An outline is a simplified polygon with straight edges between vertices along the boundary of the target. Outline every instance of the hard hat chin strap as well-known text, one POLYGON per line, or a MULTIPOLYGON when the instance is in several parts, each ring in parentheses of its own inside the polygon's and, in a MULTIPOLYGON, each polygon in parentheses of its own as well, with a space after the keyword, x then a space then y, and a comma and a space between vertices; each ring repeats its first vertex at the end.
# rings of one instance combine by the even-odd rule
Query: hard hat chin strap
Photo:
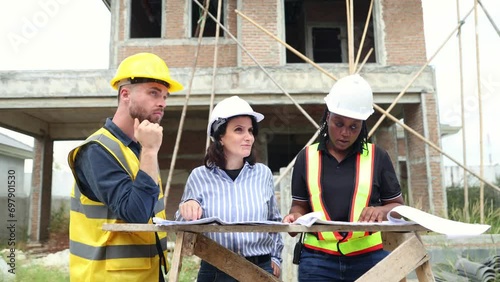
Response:
POLYGON ((213 122, 211 127, 212 127, 211 137, 212 135, 213 137, 213 135, 219 128, 219 127, 227 122, 227 119, 225 118, 219 118, 213 122))

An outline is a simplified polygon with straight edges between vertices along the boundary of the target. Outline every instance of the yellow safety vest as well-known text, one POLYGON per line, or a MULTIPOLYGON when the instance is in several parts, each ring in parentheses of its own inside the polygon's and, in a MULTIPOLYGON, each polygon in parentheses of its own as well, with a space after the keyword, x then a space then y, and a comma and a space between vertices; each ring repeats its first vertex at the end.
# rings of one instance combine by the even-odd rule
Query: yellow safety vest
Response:
MULTIPOLYGON (((338 232, 319 232, 315 234, 307 233, 304 240, 304 245, 311 249, 318 250, 329 254, 351 256, 376 250, 383 248, 380 232, 371 234, 367 232, 360 231, 352 232, 352 231, 343 236, 338 232)), ((364 207, 368 206, 371 194, 373 174, 373 166, 375 151, 375 145, 368 143, 368 150, 356 155, 356 183, 354 190, 349 217, 349 222, 357 222, 364 207)), ((310 202, 313 212, 321 212, 323 220, 332 220, 326 209, 322 197, 321 174, 322 163, 321 158, 322 152, 318 150, 318 143, 310 145, 306 149, 306 169, 307 185, 310 196, 310 202)))
MULTIPOLYGON (((104 223, 123 223, 124 221, 117 218, 116 214, 101 202, 93 201, 81 193, 75 181, 71 194, 70 227, 70 278, 72 282, 79 281, 158 281, 160 270, 160 260, 156 243, 156 237, 154 232, 114 232, 101 230, 104 223)), ((83 145, 92 142, 98 143, 110 153, 130 176, 133 181, 139 170, 139 160, 130 148, 124 145, 105 128, 101 128, 93 134, 83 143, 69 153, 68 161, 75 177, 74 165, 75 157, 83 145)), ((163 197, 163 193, 160 188, 159 199, 154 209, 155 216, 166 219, 163 197)), ((166 232, 157 232, 162 246, 164 257, 167 258, 166 241, 166 232)), ((153 223, 150 218, 149 223, 153 223)))

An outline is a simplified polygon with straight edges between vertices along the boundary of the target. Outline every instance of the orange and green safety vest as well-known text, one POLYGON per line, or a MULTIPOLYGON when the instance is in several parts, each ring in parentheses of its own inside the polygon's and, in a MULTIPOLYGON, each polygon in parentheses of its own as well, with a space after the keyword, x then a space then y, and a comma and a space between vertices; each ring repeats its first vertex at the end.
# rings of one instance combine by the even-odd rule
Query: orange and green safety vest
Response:
MULTIPOLYGON (((117 215, 101 202, 93 201, 81 193, 76 182, 71 193, 70 228, 70 278, 72 282, 79 281, 142 281, 158 281, 160 270, 160 260, 156 243, 156 236, 154 232, 114 232, 101 230, 104 223, 123 223, 124 221, 117 218, 117 215)), ((83 145, 92 142, 98 143, 110 153, 130 176, 133 181, 139 170, 139 160, 130 148, 124 145, 105 128, 101 128, 93 134, 83 143, 69 153, 68 160, 75 176, 74 163, 76 155, 83 145)), ((160 188, 159 199, 154 209, 155 217, 166 219, 163 198, 163 193, 160 188)), ((157 232, 162 246, 164 257, 167 257, 165 232, 157 232)), ((149 223, 153 223, 150 218, 149 223)))
MULTIPOLYGON (((307 233, 304 240, 304 245, 311 249, 318 250, 330 254, 352 256, 380 249, 382 248, 382 241, 380 232, 371 233, 360 231, 352 231, 343 235, 338 232, 319 232, 315 234, 307 233)), ((375 145, 368 143, 368 150, 364 150, 362 154, 357 153, 356 160, 356 179, 349 217, 349 222, 357 222, 363 209, 368 206, 372 190, 373 168, 375 149, 375 145)), ((318 150, 318 143, 310 145, 306 149, 306 171, 307 185, 310 196, 310 202, 313 212, 320 212, 323 216, 323 220, 331 220, 331 217, 327 211, 322 196, 321 174, 322 168, 322 151, 318 150)))

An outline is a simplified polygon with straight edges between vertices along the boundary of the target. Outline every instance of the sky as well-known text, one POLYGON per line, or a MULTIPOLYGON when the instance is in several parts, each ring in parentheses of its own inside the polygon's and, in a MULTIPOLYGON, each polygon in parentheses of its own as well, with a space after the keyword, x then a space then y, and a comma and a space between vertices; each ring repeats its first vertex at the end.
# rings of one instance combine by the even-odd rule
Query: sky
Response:
MULTIPOLYGON (((498 130, 498 119, 495 114, 500 104, 500 74, 498 67, 500 60, 500 36, 495 30, 483 11, 480 7, 478 13, 478 48, 481 79, 481 97, 483 137, 483 160, 485 165, 493 165, 500 164, 500 148, 494 144, 500 144, 500 130, 498 130)), ((480 127, 476 58, 476 44, 474 11, 465 21, 462 27, 462 49, 464 93, 464 109, 466 141, 466 156, 468 165, 480 165, 479 155, 480 127)), ((433 60, 431 64, 435 68, 440 120, 441 123, 456 126, 461 126, 460 69, 459 64, 458 37, 454 35, 433 60)), ((456 0, 423 0, 424 18, 424 25, 428 58, 432 56, 458 24, 457 16, 456 0)), ((442 138, 442 147, 444 151, 462 163, 463 159, 462 130, 457 134, 442 138)), ((500 29, 500 0, 481 0, 483 5, 490 15, 496 25, 500 29)), ((461 20, 474 5, 474 0, 460 0, 461 20)), ((450 165, 455 164, 443 156, 444 165, 450 165)))
MULTIPOLYGON (((107 69, 109 64, 110 13, 101 0, 25 0, 21 1, 10 1, 0 9, 0 70, 49 70, 72 69, 107 69)), ((66 162, 67 154, 80 141, 57 141, 54 145, 54 160, 62 169, 67 168, 66 162)), ((15 138, 33 147, 33 138, 5 129, 0 128, 0 132, 15 138)), ((32 161, 26 161, 25 171, 31 172, 32 161)))
MULTIPOLYGON (((101 0, 24 0, 22 1, 9 1, 0 12, 0 70, 108 69, 109 55, 110 14, 101 0)), ((498 71, 500 43, 500 37, 490 23, 481 9, 478 9, 479 23, 478 27, 480 60, 484 158, 485 164, 500 164, 500 145, 500 133, 495 116, 496 106, 500 104, 500 71, 498 71)), ((467 163, 471 165, 479 165, 479 107, 477 86, 474 12, 465 22, 462 30, 463 44, 465 113, 466 125, 467 163)), ((431 63, 435 70, 440 122, 456 126, 461 126, 460 87, 458 45, 458 36, 453 36, 431 63)), ((433 55, 457 25, 456 0, 422 0, 427 53, 429 58, 433 55)), ((442 139, 442 149, 459 161, 463 161, 462 137, 461 132, 442 139)), ((55 145, 54 160, 58 163, 65 165, 67 152, 79 142, 57 141, 55 145)), ((500 26, 500 0, 482 0, 483 4, 497 25, 500 26)), ((33 138, 0 128, 0 132, 8 134, 29 145, 33 146, 33 138)), ((460 0, 461 17, 474 6, 474 0, 460 0)), ((443 157, 444 165, 453 165, 454 163, 443 157)))

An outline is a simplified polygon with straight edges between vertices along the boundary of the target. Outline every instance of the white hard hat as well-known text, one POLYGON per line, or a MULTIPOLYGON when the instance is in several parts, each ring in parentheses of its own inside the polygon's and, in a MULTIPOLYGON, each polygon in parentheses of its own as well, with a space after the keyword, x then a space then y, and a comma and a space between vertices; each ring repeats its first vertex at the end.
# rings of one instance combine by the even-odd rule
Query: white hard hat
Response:
POLYGON ((324 99, 326 103, 328 110, 333 113, 358 120, 366 120, 374 112, 373 107, 373 93, 369 84, 358 74, 354 74, 341 78, 334 84, 329 93, 324 99))
POLYGON ((212 137, 212 127, 216 121, 217 122, 216 127, 213 131, 214 133, 218 127, 226 122, 228 118, 235 116, 246 115, 253 116, 258 123, 265 118, 261 113, 255 112, 247 102, 237 96, 233 96, 223 100, 216 105, 213 110, 210 116, 209 122, 207 128, 207 134, 212 137))

